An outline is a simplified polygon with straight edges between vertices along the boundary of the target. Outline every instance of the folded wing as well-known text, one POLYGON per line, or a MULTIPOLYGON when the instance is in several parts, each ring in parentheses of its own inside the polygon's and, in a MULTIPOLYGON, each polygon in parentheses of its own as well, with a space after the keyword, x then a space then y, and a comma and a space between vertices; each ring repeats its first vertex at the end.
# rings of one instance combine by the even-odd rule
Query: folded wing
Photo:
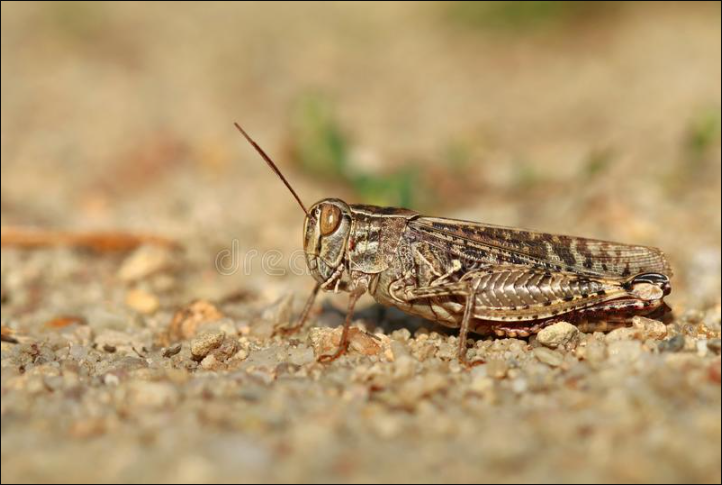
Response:
POLYGON ((641 273, 660 273, 668 276, 672 275, 671 269, 662 251, 657 248, 569 236, 551 234, 520 229, 436 217, 418 217, 408 222, 408 226, 416 239, 448 250, 456 256, 468 260, 491 264, 523 264, 552 271, 565 271, 597 276, 624 278, 641 273))

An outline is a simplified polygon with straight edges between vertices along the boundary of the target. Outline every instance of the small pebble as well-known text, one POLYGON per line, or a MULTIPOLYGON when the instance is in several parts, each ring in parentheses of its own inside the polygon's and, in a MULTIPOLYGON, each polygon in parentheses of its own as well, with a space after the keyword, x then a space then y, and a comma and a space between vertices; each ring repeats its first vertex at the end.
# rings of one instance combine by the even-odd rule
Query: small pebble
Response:
POLYGON ((225 334, 219 330, 215 332, 210 332, 202 335, 192 340, 190 348, 191 348, 191 353, 195 360, 201 360, 209 354, 213 350, 219 347, 223 342, 225 338, 225 334))
POLYGON ((566 322, 559 322, 543 329, 537 334, 537 340, 544 346, 552 348, 565 347, 576 342, 579 332, 577 327, 566 322))
POLYGON ((240 346, 237 340, 232 338, 225 338, 219 346, 211 352, 219 361, 223 362, 229 359, 235 355, 239 351, 240 346))
POLYGON ((608 347, 609 363, 622 364, 630 364, 638 359, 642 352, 641 342, 634 340, 632 341, 620 341, 612 342, 608 347))
POLYGON ((667 336, 667 327, 662 322, 644 317, 636 316, 632 320, 632 329, 635 333, 635 337, 640 340, 648 340, 646 339, 661 340, 667 336))
POLYGON ((355 351, 363 355, 367 355, 367 356, 380 354, 381 348, 381 344, 375 337, 365 332, 358 329, 350 329, 349 334, 350 341, 349 350, 355 351))
POLYGON ((172 261, 172 255, 168 249, 157 246, 146 245, 139 248, 127 257, 123 262, 117 273, 119 279, 125 282, 131 282, 140 280, 149 276, 167 267, 169 267, 172 261))
POLYGON ((70 356, 77 361, 81 361, 86 358, 88 353, 88 349, 86 346, 78 345, 72 345, 70 349, 70 356))
POLYGON ((162 352, 162 356, 165 358, 169 358, 176 355, 181 351, 182 345, 178 343, 173 345, 169 347, 164 348, 162 352))
POLYGON ((519 378, 512 380, 511 384, 512 388, 513 391, 518 394, 521 394, 527 391, 528 387, 528 383, 526 379, 522 378, 519 378))
POLYGON ((208 355, 202 359, 201 363, 201 367, 206 370, 212 370, 216 369, 219 364, 219 362, 217 358, 212 354, 208 355))
POLYGON ((627 327, 622 327, 613 330, 605 335, 605 339, 607 343, 630 340, 636 338, 637 333, 634 329, 627 327))
POLYGON ((709 350, 719 355, 722 349, 722 341, 718 338, 714 339, 712 339, 707 342, 707 347, 708 345, 709 350))
POLYGON ((488 375, 495 378, 500 379, 504 377, 507 373, 508 365, 505 360, 496 358, 492 358, 487 362, 486 366, 488 375))
POLYGON ((393 340, 397 340, 402 342, 406 342, 410 339, 411 335, 410 331, 405 328, 401 328, 403 329, 396 330, 392 332, 391 337, 393 340))
POLYGON ((217 321, 223 318, 223 315, 217 307, 211 303, 205 300, 196 300, 187 306, 177 311, 174 316, 170 324, 167 337, 168 343, 193 338, 197 333, 200 326, 217 321))
POLYGON ((659 350, 663 352, 678 352, 684 349, 685 343, 685 339, 683 335, 678 334, 670 338, 659 343, 659 350))
POLYGON ((394 363, 394 377, 398 379, 403 379, 411 377, 415 374, 417 361, 413 358, 408 355, 402 355, 396 359, 394 363))
POLYGON ((149 315, 155 313, 159 307, 159 301, 156 296, 143 290, 137 289, 133 289, 127 293, 125 301, 128 306, 134 310, 142 314, 149 315))
POLYGON ((104 376, 103 379, 104 384, 108 386, 117 386, 120 382, 119 378, 117 375, 109 373, 104 376))
POLYGON ((534 354, 537 359, 541 362, 553 367, 558 367, 563 363, 564 359, 563 355, 558 352, 545 347, 539 347, 534 349, 534 354))
MULTIPOLYGON (((351 327, 348 334, 349 342, 348 352, 357 353, 368 356, 378 355, 382 353, 386 356, 388 360, 393 360, 393 354, 390 347, 390 339, 386 336, 373 336, 362 330, 357 327, 351 327)), ((310 342, 316 357, 332 354, 340 345, 343 329, 339 327, 334 329, 326 328, 316 328, 312 329, 309 335, 310 342)))
POLYGON ((458 346, 457 341, 455 337, 452 337, 447 340, 440 343, 437 350, 436 355, 439 358, 450 361, 456 359, 458 356, 458 346))
POLYGON ((584 349, 584 359, 589 362, 593 366, 599 366, 603 364, 607 357, 607 347, 603 340, 599 340, 595 338, 591 338, 584 349))
POLYGON ((474 377, 470 385, 470 390, 478 394, 483 395, 488 395, 493 391, 494 387, 494 380, 489 377, 485 375, 481 376, 474 377))
POLYGON ((709 351, 708 342, 705 340, 697 340, 696 343, 696 352, 698 356, 702 357, 706 356, 709 351))

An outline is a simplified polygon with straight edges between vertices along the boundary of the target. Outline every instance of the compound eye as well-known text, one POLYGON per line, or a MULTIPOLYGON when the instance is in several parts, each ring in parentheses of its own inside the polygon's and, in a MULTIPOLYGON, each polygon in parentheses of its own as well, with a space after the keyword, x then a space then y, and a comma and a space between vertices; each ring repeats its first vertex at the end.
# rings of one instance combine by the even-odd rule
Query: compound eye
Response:
POLYGON ((327 204, 322 207, 320 218, 320 228, 322 236, 327 236, 334 232, 339 227, 341 219, 341 212, 339 208, 331 204, 327 204))

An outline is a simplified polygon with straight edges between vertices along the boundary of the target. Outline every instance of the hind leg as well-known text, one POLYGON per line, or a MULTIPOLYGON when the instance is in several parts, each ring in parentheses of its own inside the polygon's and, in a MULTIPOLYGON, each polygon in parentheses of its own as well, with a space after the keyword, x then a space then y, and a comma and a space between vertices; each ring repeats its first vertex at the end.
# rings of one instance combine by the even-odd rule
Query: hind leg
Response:
POLYGON ((588 318, 601 319, 606 319, 612 321, 616 321, 625 320, 636 315, 648 315, 660 311, 664 311, 666 306, 661 299, 650 300, 638 299, 621 299, 607 302, 592 306, 579 312, 581 316, 588 318))
POLYGON ((564 321, 577 325, 584 323, 588 324, 592 322, 600 324, 591 326, 594 330, 607 331, 626 325, 628 319, 636 315, 654 315, 663 314, 670 309, 660 300, 623 299, 606 302, 549 319, 517 323, 497 322, 486 322, 485 327, 497 336, 514 338, 521 337, 527 337, 537 333, 544 328, 559 322, 564 321))

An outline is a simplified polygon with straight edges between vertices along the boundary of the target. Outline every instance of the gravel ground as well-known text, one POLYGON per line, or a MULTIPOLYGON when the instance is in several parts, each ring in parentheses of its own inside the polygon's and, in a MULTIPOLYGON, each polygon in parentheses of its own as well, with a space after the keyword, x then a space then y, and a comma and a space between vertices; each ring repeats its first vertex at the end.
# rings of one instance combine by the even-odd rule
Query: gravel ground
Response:
POLYGON ((720 13, 718 5, 634 5, 521 31, 454 23, 461 13, 436 3, 366 7, 356 4, 259 5, 89 6, 79 3, 2 3, 2 482, 303 482, 720 482, 720 13), (528 339, 477 339, 473 350, 485 363, 467 371, 456 363, 457 333, 363 300, 355 318, 349 354, 326 366, 314 360, 338 343, 345 298, 324 295, 305 330, 287 337, 273 335, 297 315, 312 285, 309 277, 272 273, 262 255, 278 250, 283 268, 300 245, 301 215, 276 179, 232 129, 237 117, 275 157, 306 202, 333 194, 355 202, 372 202, 355 179, 320 178, 301 159, 293 105, 310 89, 328 94, 349 144, 352 169, 386 180, 390 168, 415 166, 433 182, 413 198, 413 206, 435 214, 654 245, 667 251, 675 271, 670 313, 661 321, 636 317, 620 328, 557 324, 528 339), (219 271, 216 258, 230 248, 238 255, 259 254, 236 271, 219 271), (462 152, 461 173, 445 162, 462 152), (35 246, 18 228, 30 226, 35 246))

